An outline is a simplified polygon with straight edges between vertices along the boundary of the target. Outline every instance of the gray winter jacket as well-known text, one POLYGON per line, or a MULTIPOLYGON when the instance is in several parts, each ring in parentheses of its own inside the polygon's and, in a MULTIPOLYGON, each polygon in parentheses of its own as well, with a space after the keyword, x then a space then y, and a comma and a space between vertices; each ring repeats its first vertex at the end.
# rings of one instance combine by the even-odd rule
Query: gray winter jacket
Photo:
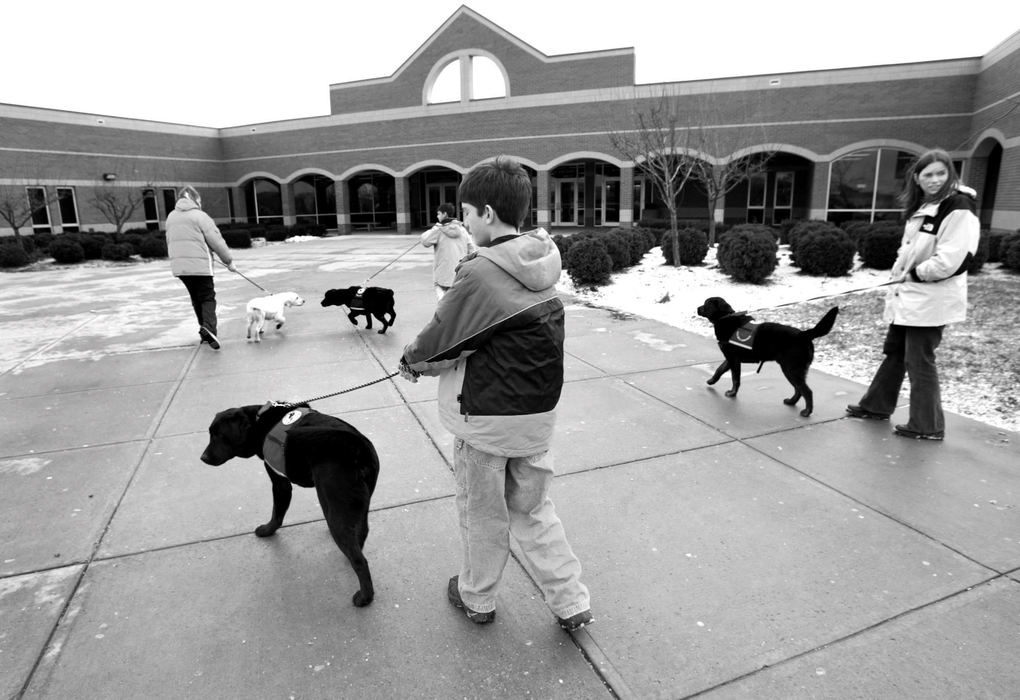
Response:
POLYGON ((211 217, 200 209, 194 202, 186 198, 180 198, 174 209, 167 217, 166 226, 166 235, 172 273, 176 276, 213 276, 212 254, 213 250, 225 265, 232 263, 232 255, 221 234, 211 217))

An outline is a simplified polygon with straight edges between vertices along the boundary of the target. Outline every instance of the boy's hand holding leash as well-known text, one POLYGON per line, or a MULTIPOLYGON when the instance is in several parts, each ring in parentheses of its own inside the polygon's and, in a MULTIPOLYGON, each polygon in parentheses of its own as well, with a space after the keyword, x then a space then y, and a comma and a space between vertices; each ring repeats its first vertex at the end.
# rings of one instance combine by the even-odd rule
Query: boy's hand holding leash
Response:
POLYGON ((402 357, 399 363, 398 370, 402 378, 412 383, 417 383, 420 374, 409 367, 405 359, 402 357))

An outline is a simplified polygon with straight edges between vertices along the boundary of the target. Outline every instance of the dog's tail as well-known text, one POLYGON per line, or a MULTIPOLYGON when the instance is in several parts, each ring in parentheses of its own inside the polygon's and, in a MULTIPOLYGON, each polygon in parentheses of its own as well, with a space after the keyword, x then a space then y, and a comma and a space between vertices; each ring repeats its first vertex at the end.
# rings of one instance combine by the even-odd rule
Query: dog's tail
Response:
POLYGON ((830 309, 815 326, 814 328, 801 331, 801 337, 812 341, 828 334, 832 330, 840 307, 836 306, 830 309))

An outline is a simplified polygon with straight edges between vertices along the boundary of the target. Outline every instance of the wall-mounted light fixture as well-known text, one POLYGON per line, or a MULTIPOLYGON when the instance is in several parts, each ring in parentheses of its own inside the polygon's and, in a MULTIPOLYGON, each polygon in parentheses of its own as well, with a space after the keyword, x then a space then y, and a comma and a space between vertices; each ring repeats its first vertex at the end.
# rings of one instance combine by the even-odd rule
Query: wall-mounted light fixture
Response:
POLYGON ((114 173, 103 173, 102 178, 105 181, 114 181, 117 179, 117 175, 114 173))

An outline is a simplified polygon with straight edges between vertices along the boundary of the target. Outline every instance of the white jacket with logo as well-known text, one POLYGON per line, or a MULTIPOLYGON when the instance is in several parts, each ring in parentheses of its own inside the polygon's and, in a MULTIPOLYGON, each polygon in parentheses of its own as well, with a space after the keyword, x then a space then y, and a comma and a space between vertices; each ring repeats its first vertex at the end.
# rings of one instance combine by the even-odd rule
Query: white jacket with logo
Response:
POLYGON ((908 218, 897 257, 892 269, 893 280, 905 276, 903 282, 891 286, 886 299, 884 320, 891 324, 915 327, 936 327, 965 320, 967 307, 967 267, 977 250, 981 226, 975 212, 975 192, 969 188, 961 186, 958 192, 940 201, 923 205, 908 218))

